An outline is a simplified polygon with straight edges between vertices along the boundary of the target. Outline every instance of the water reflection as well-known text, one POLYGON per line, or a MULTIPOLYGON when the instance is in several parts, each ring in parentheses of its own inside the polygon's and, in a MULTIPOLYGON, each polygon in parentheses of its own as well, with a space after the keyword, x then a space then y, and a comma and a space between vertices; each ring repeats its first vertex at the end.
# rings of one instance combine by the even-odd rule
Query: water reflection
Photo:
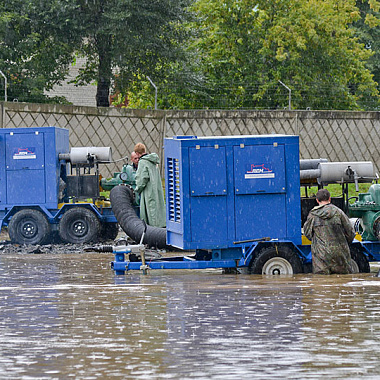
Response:
POLYGON ((379 378, 380 307, 377 299, 380 281, 371 274, 322 277, 309 275, 277 278, 237 275, 223 275, 218 271, 152 271, 147 277, 133 271, 125 276, 115 276, 108 264, 113 258, 105 254, 87 254, 83 255, 36 255, 0 256, 0 371, 10 379, 29 378, 76 378, 80 379, 115 378, 220 378, 231 379, 252 378, 311 379, 324 377, 331 379, 379 378))

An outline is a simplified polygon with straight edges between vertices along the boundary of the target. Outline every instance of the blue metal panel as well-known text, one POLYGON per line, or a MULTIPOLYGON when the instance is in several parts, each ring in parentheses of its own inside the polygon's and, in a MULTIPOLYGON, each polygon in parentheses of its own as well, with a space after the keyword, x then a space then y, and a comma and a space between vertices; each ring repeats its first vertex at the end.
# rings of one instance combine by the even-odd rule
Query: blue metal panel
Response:
POLYGON ((208 247, 211 242, 213 246, 219 246, 222 244, 227 244, 227 209, 226 196, 211 196, 207 197, 193 197, 191 200, 190 212, 191 218, 191 241, 194 242, 207 243, 208 247))
POLYGON ((286 203, 287 225, 287 239, 292 241, 296 245, 302 245, 301 225, 301 221, 300 182, 299 150, 299 139, 295 135, 285 146, 285 157, 286 183, 286 203))
POLYGON ((14 171, 7 171, 7 175, 6 179, 7 183, 7 205, 29 205, 33 204, 38 205, 44 205, 46 201, 44 188, 45 180, 45 172, 42 170, 18 170, 14 171))
POLYGON ((285 193, 285 167, 284 146, 276 143, 271 145, 253 145, 249 146, 243 145, 238 147, 234 146, 235 168, 235 194, 276 193, 285 193))
POLYGON ((286 228, 287 224, 285 194, 286 189, 284 146, 277 143, 258 145, 248 145, 243 144, 234 147, 234 151, 235 163, 234 167, 235 179, 235 240, 255 239, 265 237, 278 238, 286 238, 287 234, 286 228))
POLYGON ((205 242, 217 245, 227 241, 227 204, 226 200, 227 190, 227 179, 226 156, 225 147, 220 147, 218 145, 210 147, 202 147, 198 146, 189 149, 190 167, 190 190, 191 194, 190 209, 189 208, 191 223, 191 240, 194 242, 205 242))
POLYGON ((5 144, 5 136, 0 131, 0 210, 4 210, 3 204, 4 206, 6 203, 6 160, 5 149, 6 151, 5 144))
POLYGON ((23 170, 27 169, 32 170, 43 170, 45 162, 44 156, 44 138, 43 134, 31 132, 22 134, 11 132, 5 136, 6 142, 6 160, 7 170, 23 170))
POLYGON ((6 147, 6 169, 7 173, 6 178, 7 183, 6 198, 6 204, 17 204, 21 205, 26 204, 45 204, 45 176, 44 169, 45 165, 44 142, 44 135, 32 130, 25 133, 20 133, 10 132, 5 135, 6 147))
POLYGON ((66 129, 50 127, 50 128, 43 129, 45 142, 45 171, 47 179, 45 183, 46 201, 47 208, 56 208, 58 204, 59 181, 60 173, 60 166, 58 156, 61 153, 69 153, 69 131, 66 129))
POLYGON ((249 239, 257 239, 267 237, 278 239, 285 239, 287 236, 287 219, 285 203, 285 194, 263 194, 261 195, 242 195, 236 196, 235 209, 235 222, 236 234, 235 239, 238 241, 249 239))
POLYGON ((189 152, 190 156, 190 190, 192 196, 204 196, 227 195, 227 182, 226 159, 225 147, 218 147, 208 147, 190 148, 189 152))

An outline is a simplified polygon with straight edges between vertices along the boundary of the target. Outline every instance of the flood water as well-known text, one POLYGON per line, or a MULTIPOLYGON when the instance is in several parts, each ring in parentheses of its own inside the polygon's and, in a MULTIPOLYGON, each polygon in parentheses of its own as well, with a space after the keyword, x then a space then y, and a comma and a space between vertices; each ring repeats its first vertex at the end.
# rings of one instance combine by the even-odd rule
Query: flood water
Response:
POLYGON ((323 276, 301 275, 286 277, 268 277, 249 275, 223 275, 220 270, 198 271, 152 271, 145 276, 138 272, 129 272, 124 276, 115 276, 109 265, 114 255, 89 253, 60 255, 0 255, 0 378, 11 379, 210 379, 380 379, 380 278, 375 277, 375 272, 368 274, 323 276))

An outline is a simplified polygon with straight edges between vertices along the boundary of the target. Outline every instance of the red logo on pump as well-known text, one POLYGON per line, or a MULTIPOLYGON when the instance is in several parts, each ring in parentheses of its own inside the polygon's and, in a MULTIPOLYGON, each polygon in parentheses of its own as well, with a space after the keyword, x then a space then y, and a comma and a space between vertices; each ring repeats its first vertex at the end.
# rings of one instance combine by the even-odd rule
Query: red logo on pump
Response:
POLYGON ((264 164, 258 165, 251 164, 251 170, 246 172, 249 174, 250 173, 272 173, 272 170, 269 169, 264 166, 264 164))

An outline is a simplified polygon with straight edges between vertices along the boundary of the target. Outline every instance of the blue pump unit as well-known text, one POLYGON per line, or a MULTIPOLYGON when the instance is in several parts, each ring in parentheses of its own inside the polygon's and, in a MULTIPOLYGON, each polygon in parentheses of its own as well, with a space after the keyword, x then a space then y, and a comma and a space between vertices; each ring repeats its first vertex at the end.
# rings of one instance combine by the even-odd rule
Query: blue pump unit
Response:
POLYGON ((55 127, 43 127, 39 128, 0 128, 0 228, 7 226, 12 243, 25 244, 42 244, 59 240, 69 243, 84 243, 97 240, 100 236, 108 238, 115 238, 118 231, 117 221, 110 206, 99 197, 99 175, 97 171, 97 160, 101 161, 98 156, 107 155, 109 148, 69 148, 69 130, 55 127), (96 165, 96 173, 91 175, 90 170, 96 165))
MULTIPOLYGON (((282 135, 216 136, 214 137, 179 136, 165 139, 164 146, 165 156, 166 220, 166 242, 168 246, 196 253, 176 257, 152 259, 144 264, 142 259, 131 258, 131 253, 140 246, 111 247, 116 256, 111 265, 118 276, 129 270, 150 269, 198 269, 221 268, 230 273, 238 270, 243 273, 264 274, 293 274, 311 271, 311 245, 302 241, 302 228, 300 184, 299 136, 282 135)), ((380 242, 355 242, 351 245, 351 256, 359 272, 369 272, 369 261, 380 260, 380 242)))
POLYGON ((253 136, 204 137, 182 136, 165 139, 167 210, 167 244, 184 250, 209 249, 222 249, 235 248, 244 244, 249 240, 272 239, 290 240, 295 244, 301 244, 301 214, 300 197, 299 136, 273 135, 253 136))
POLYGON ((0 129, 0 179, 0 211, 4 211, 16 205, 20 206, 27 205, 36 205, 49 209, 58 207, 58 200, 60 169, 58 158, 58 154, 69 152, 69 130, 52 127, 45 127, 43 128, 24 128, 0 129))

